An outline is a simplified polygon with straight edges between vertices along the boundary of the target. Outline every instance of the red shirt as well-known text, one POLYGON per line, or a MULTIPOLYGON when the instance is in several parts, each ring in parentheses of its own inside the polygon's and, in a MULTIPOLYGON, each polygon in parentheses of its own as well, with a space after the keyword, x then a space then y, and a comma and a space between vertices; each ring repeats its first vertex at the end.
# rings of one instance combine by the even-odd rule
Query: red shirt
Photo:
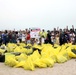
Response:
POLYGON ((30 40, 30 34, 27 34, 26 40, 30 40))

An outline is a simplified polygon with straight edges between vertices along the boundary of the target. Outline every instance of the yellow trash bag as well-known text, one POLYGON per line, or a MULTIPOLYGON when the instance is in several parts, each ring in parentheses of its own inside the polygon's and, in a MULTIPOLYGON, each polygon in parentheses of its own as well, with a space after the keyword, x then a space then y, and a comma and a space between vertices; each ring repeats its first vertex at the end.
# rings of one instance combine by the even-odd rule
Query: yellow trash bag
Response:
POLYGON ((54 48, 56 48, 60 46, 58 44, 54 44, 54 48))
POLYGON ((24 60, 25 62, 28 57, 26 54, 22 53, 18 56, 15 56, 16 60, 19 61, 19 62, 24 60))
POLYGON ((24 43, 19 43, 20 46, 25 47, 27 45, 24 43))
POLYGON ((34 43, 33 48, 38 48, 36 49, 42 50, 43 47, 40 45, 35 44, 34 43))
POLYGON ((16 44, 12 43, 8 43, 7 46, 7 51, 9 52, 13 52, 14 50, 17 46, 16 44))
POLYGON ((42 61, 42 60, 38 58, 38 60, 37 58, 34 62, 35 67, 44 68, 48 67, 47 66, 47 64, 42 61))
POLYGON ((46 47, 47 44, 41 44, 41 45, 43 48, 46 47))
POLYGON ((14 51, 13 47, 7 47, 7 51, 9 52, 13 52, 14 51))
POLYGON ((34 61, 39 58, 41 57, 41 56, 38 51, 37 49, 36 52, 35 50, 31 56, 30 54, 30 56, 32 60, 33 61, 34 61))
POLYGON ((73 45, 71 44, 73 43, 65 43, 65 46, 69 46, 68 47, 73 45))
POLYGON ((57 61, 56 55, 54 53, 53 56, 52 54, 50 58, 53 59, 54 63, 58 62, 57 61))
POLYGON ((18 64, 18 61, 16 61, 15 56, 15 55, 8 53, 6 53, 5 56, 5 64, 10 66, 13 67, 18 64))
POLYGON ((33 52, 32 48, 28 49, 27 48, 26 54, 28 54, 28 55, 32 53, 33 53, 33 52))
POLYGON ((49 52, 50 51, 42 53, 41 57, 42 55, 42 58, 52 58, 55 63, 56 61, 56 56, 53 51, 49 52))
POLYGON ((55 49, 54 47, 54 54, 57 55, 58 55, 61 50, 61 46, 60 46, 55 49))
POLYGON ((32 45, 33 44, 28 44, 26 45, 31 47, 32 45))
POLYGON ((71 49, 75 49, 76 51, 76 45, 71 45, 71 49))
POLYGON ((68 59, 62 55, 60 54, 58 54, 57 57, 57 62, 59 63, 63 63, 67 61, 68 59))
POLYGON ((22 52, 19 46, 17 46, 14 50, 14 52, 22 52))
POLYGON ((46 64, 48 68, 49 67, 53 67, 54 65, 54 60, 51 58, 41 58, 41 62, 46 64))
POLYGON ((46 47, 42 49, 41 53, 42 57, 50 57, 52 53, 53 47, 47 47, 49 48, 46 47))
POLYGON ((2 53, 2 55, 5 51, 6 50, 0 49, 0 53, 2 53))
POLYGON ((22 67, 22 69, 25 63, 25 61, 21 61, 13 67, 17 68, 22 67))
POLYGON ((73 49, 73 50, 68 51, 68 55, 71 57, 76 58, 76 50, 73 49))
POLYGON ((27 60, 25 62, 23 66, 24 69, 27 70, 35 70, 35 67, 32 60, 31 59, 30 55, 27 60))
POLYGON ((51 46, 52 47, 44 48, 43 49, 41 52, 41 56, 44 58, 49 58, 49 57, 53 59, 55 63, 56 61, 56 54, 54 48, 51 46))
POLYGON ((62 51, 58 53, 62 55, 65 57, 69 60, 70 58, 67 51, 66 50, 62 50, 62 51))
POLYGON ((66 50, 69 56, 69 57, 73 58, 72 57, 76 58, 76 50, 71 48, 72 47, 68 47, 66 50))
POLYGON ((25 53, 27 52, 27 49, 22 47, 23 46, 17 46, 14 50, 14 52, 18 52, 25 53))
POLYGON ((59 52, 66 50, 67 46, 66 45, 62 45, 61 47, 61 51, 59 52))

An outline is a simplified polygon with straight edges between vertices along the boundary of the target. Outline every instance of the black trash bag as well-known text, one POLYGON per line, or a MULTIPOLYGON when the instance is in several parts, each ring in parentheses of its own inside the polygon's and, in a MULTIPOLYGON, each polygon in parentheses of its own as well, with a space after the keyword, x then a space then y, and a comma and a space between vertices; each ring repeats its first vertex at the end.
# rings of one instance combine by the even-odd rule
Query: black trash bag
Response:
POLYGON ((5 62, 5 55, 0 55, 0 62, 5 62))

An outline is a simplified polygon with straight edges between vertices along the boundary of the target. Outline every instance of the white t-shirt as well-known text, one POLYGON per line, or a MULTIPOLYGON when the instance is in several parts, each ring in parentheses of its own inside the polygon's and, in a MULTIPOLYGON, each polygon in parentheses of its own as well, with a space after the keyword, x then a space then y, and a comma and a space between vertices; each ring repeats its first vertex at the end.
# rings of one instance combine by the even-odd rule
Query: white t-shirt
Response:
POLYGON ((22 41, 25 41, 25 34, 22 34, 22 41))

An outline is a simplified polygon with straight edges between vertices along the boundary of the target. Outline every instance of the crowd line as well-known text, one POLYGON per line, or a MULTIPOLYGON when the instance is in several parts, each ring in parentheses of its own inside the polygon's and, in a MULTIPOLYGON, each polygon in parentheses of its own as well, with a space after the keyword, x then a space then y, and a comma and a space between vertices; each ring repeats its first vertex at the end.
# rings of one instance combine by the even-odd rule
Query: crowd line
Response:
POLYGON ((40 30, 37 37, 32 37, 32 33, 31 35, 32 29, 28 29, 17 31, 13 30, 15 31, 8 30, 2 31, 0 31, 0 45, 5 44, 5 45, 10 42, 11 43, 17 43, 22 42, 28 44, 28 43, 35 44, 33 43, 40 44, 44 43, 48 44, 46 43, 54 44, 63 45, 61 44, 69 43, 76 44, 76 30, 72 24, 72 28, 68 29, 68 25, 66 28, 62 29, 58 29, 54 28, 53 30, 49 30, 45 31, 44 29, 40 30))

